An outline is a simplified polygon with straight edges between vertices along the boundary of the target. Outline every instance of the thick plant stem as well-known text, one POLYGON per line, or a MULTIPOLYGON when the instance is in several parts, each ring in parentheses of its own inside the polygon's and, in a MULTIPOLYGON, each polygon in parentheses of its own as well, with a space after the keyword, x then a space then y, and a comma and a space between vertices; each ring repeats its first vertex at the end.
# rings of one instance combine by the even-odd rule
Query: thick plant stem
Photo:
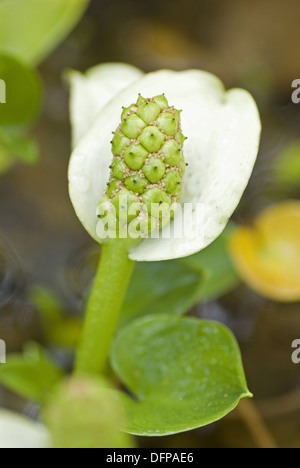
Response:
POLYGON ((82 336, 78 351, 76 367, 76 372, 92 375, 98 374, 104 371, 106 366, 111 344, 113 338, 119 315, 134 267, 135 263, 128 258, 128 246, 124 240, 120 239, 114 239, 103 245, 100 262, 88 304, 82 336))

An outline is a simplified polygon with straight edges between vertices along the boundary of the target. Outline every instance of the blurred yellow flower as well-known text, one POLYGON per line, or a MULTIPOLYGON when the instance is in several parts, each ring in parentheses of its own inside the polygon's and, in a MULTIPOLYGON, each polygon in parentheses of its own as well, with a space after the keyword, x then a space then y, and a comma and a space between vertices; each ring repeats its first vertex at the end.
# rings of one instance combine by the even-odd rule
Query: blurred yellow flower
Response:
POLYGON ((230 242, 230 250, 237 269, 246 283, 261 295, 280 302, 291 302, 300 300, 300 201, 292 200, 280 203, 265 209, 256 219, 253 227, 240 227, 234 232, 230 242))

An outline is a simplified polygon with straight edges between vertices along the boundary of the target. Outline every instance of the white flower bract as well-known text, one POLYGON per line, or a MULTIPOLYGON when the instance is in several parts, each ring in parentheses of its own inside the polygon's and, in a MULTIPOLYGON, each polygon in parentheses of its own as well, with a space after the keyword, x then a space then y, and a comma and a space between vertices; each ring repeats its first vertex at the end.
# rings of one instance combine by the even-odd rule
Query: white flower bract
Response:
MULTIPOLYGON (((112 160, 111 147, 112 132, 119 123, 122 106, 127 106, 136 101, 138 94, 149 97, 165 93, 169 103, 182 111, 181 115, 183 132, 188 138, 184 146, 184 153, 188 166, 183 181, 183 190, 180 203, 201 204, 203 211, 203 226, 199 226, 199 232, 194 232, 194 238, 145 239, 129 253, 130 259, 138 261, 158 261, 188 256, 205 248, 221 234, 238 204, 247 185, 255 163, 259 147, 261 128, 259 113, 255 101, 247 91, 240 89, 226 91, 221 81, 215 76, 204 71, 192 70, 179 72, 163 70, 143 75, 131 66, 107 64, 104 75, 100 73, 90 82, 89 75, 74 87, 71 100, 72 118, 75 133, 74 140, 76 144, 71 157, 69 172, 69 188, 71 199, 78 217, 85 228, 96 241, 100 242, 96 232, 97 220, 96 212, 99 201, 105 190, 110 171, 109 166, 112 160), (116 94, 106 91, 110 72, 112 83, 116 75, 119 66, 118 86, 115 87, 116 94), (99 101, 94 97, 99 93, 99 101)), ((193 223, 192 219, 187 219, 185 223, 193 223)))
POLYGON ((0 448, 50 448, 51 444, 51 438, 46 428, 41 424, 31 420, 24 416, 19 415, 9 411, 1 410, 0 413, 0 448))

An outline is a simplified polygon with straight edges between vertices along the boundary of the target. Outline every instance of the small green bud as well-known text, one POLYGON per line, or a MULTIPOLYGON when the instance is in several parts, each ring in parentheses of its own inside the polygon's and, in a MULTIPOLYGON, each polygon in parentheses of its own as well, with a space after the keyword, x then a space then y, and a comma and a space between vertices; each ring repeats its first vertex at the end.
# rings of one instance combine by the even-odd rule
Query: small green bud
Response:
POLYGON ((181 124, 181 116, 182 110, 178 110, 174 108, 172 110, 174 117, 175 115, 176 120, 179 125, 181 124))
POLYGON ((127 167, 125 162, 124 160, 116 159, 115 159, 112 164, 111 167, 112 173, 114 177, 120 180, 124 179, 127 167))
POLYGON ((160 159, 156 157, 150 157, 149 160, 145 162, 143 169, 143 171, 148 180, 153 184, 154 184, 161 180, 165 173, 166 167, 163 161, 160 159))
POLYGON ((112 199, 112 203, 116 211, 116 215, 119 220, 125 222, 128 220, 129 222, 137 216, 140 211, 140 207, 139 198, 134 194, 125 188, 122 188, 112 199), (136 205, 136 210, 130 215, 130 209, 132 205, 136 205))
POLYGON ((152 126, 149 126, 144 129, 139 139, 144 148, 150 153, 158 152, 160 148, 165 139, 165 137, 161 131, 156 127, 152 126))
POLYGON ((112 141, 112 151, 115 156, 120 156, 121 154, 127 147, 130 142, 130 140, 124 136, 125 135, 119 133, 115 133, 114 137, 112 141))
POLYGON ((156 217, 157 209, 161 207, 161 205, 166 204, 170 206, 171 206, 171 199, 169 195, 162 189, 156 188, 151 188, 144 193, 143 197, 143 201, 148 211, 152 216, 156 217))
POLYGON ((175 166, 178 165, 181 159, 182 154, 180 144, 176 141, 172 139, 173 140, 169 140, 163 145, 162 150, 165 160, 165 162, 171 166, 175 166))
POLYGON ((137 139, 140 134, 142 130, 142 129, 146 127, 146 123, 135 114, 132 114, 125 118, 124 118, 121 125, 121 129, 124 134, 127 138, 133 139, 137 139))
POLYGON ((138 97, 136 105, 139 107, 140 106, 146 102, 147 100, 139 94, 139 97, 138 97))
POLYGON ((163 178, 163 182, 166 190, 169 194, 174 195, 180 190, 181 186, 181 176, 177 170, 172 170, 163 178))
POLYGON ((153 99, 154 102, 159 106, 161 110, 163 110, 167 108, 169 108, 169 104, 167 99, 166 98, 164 94, 161 95, 157 96, 156 95, 153 99))
MULTIPOLYGON (((170 106, 165 95, 156 96, 147 100, 139 94, 137 102, 122 110, 122 121, 113 138, 112 145, 113 161, 111 165, 111 175, 106 192, 99 202, 99 219, 114 220, 119 234, 124 228, 132 239, 144 237, 157 228, 162 228, 170 222, 174 215, 174 211, 182 190, 182 179, 186 169, 186 165, 183 154, 183 145, 185 138, 181 131, 180 111, 170 106)), ((98 232, 103 232, 102 227, 98 232)), ((104 231, 112 231, 105 228, 104 231)))
POLYGON ((129 177, 125 179, 125 185, 128 190, 139 194, 143 194, 148 184, 148 182, 146 178, 142 178, 142 177, 136 174, 129 177))
POLYGON ((124 159, 129 169, 136 170, 137 170, 141 169, 148 155, 147 151, 142 145, 138 144, 131 144, 126 150, 124 154, 124 159))
POLYGON ((72 377, 58 385, 52 392, 50 399, 43 409, 43 416, 51 434, 52 444, 52 448, 128 448, 134 446, 130 436, 119 430, 124 425, 125 417, 121 402, 116 397, 115 393, 108 386, 107 382, 97 377, 72 377))
POLYGON ((124 108, 124 109, 121 115, 121 119, 122 121, 126 118, 130 116, 132 114, 136 113, 137 109, 137 107, 136 105, 132 105, 127 108, 124 108))
POLYGON ((119 181, 115 179, 112 179, 107 185, 107 194, 111 199, 113 196, 114 192, 118 190, 118 183, 119 181))
POLYGON ((178 143, 183 147, 185 140, 186 142, 187 137, 186 137, 180 132, 178 133, 177 134, 175 138, 178 143))
POLYGON ((159 128, 167 135, 170 136, 175 136, 177 132, 178 128, 177 125, 177 121, 174 115, 170 113, 166 112, 161 114, 159 118, 157 119, 159 128))
POLYGON ((157 117, 158 117, 160 113, 160 109, 158 105, 156 103, 146 102, 139 107, 138 107, 137 111, 137 115, 148 125, 155 121, 157 117))

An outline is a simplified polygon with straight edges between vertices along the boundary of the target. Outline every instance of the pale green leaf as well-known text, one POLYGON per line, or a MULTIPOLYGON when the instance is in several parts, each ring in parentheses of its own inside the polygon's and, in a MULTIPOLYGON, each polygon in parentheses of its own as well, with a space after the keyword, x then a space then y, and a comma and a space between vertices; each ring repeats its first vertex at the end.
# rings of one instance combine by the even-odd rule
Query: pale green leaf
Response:
POLYGON ((247 387, 238 345, 232 333, 221 324, 189 318, 162 316, 154 316, 134 322, 120 332, 113 345, 111 356, 112 365, 116 373, 133 395, 134 399, 124 397, 128 423, 125 429, 130 433, 151 436, 160 436, 189 430, 206 425, 218 420, 234 409, 242 398, 251 396, 247 387))
POLYGON ((50 359, 45 351, 36 344, 29 344, 22 354, 14 354, 8 355, 6 364, 0 366, 0 383, 16 393, 28 399, 36 401, 43 402, 52 389, 62 378, 64 374, 62 370, 55 365, 50 359))
POLYGON ((85 10, 89 2, 88 0, 2 0, 0 3, 0 51, 8 53, 23 58, 26 62, 34 64, 39 62, 57 46, 76 24, 85 10))

